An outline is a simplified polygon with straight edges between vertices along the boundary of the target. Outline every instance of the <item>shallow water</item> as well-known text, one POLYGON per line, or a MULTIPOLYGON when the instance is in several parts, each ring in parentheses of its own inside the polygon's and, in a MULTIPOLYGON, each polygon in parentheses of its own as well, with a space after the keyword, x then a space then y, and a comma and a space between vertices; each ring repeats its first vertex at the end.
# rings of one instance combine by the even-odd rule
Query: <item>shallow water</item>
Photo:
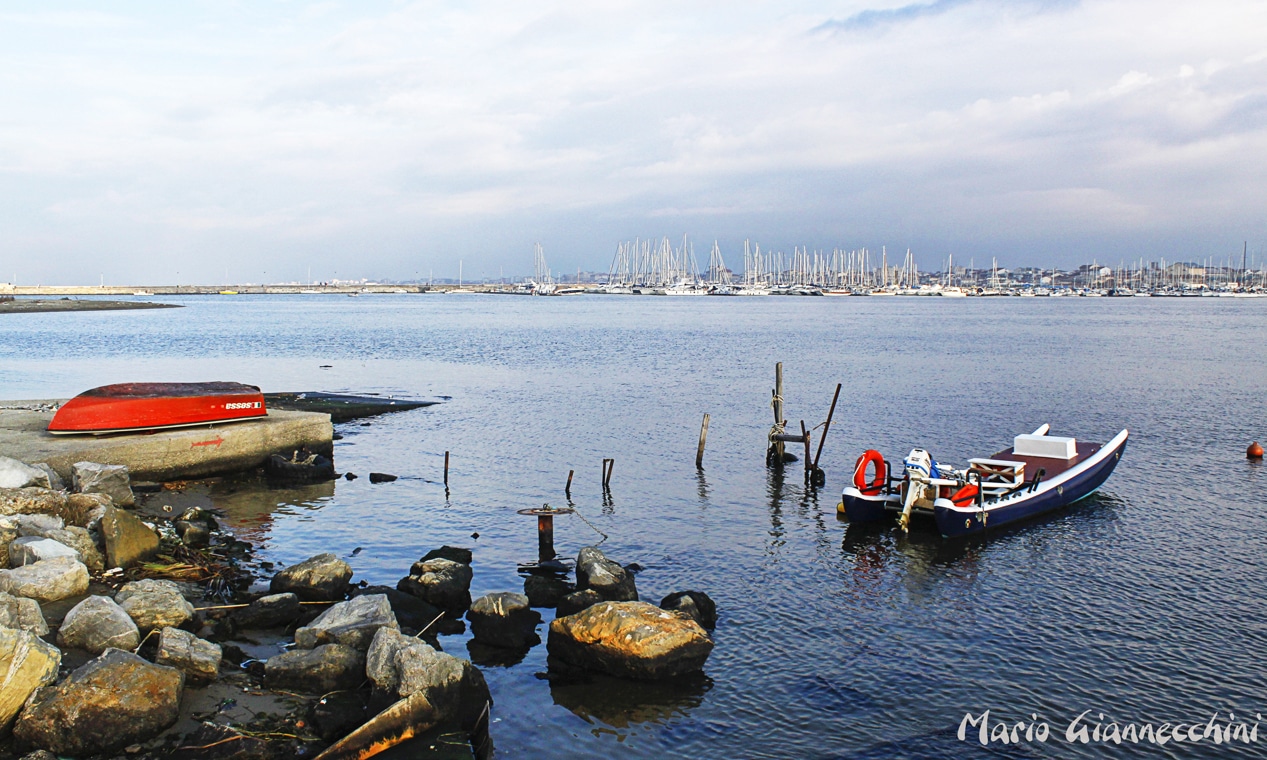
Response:
MULTIPOLYGON (((522 588, 515 564, 535 557, 535 521, 514 511, 546 502, 563 507, 567 472, 577 470, 571 500, 585 519, 560 518, 556 543, 568 555, 608 534, 601 547, 617 561, 642 564, 637 587, 648 601, 687 587, 707 591, 722 615, 704 678, 669 685, 546 682, 544 644, 514 666, 485 668, 495 701, 493 737, 506 757, 712 757, 939 757, 988 753, 954 736, 966 712, 1050 723, 1049 741, 990 747, 1003 757, 1210 756, 1228 751, 1211 743, 1106 747, 1066 743, 1064 729, 1084 709, 1120 722, 1189 723, 1267 712, 1264 696, 1266 475, 1243 458, 1248 442, 1267 438, 1262 347, 1267 337, 1267 301, 1216 299, 653 298, 617 297, 408 296, 186 298, 180 310, 22 315, 0 318, 0 398, 50 398, 112 382, 233 379, 273 390, 319 390, 453 396, 446 404, 339 426, 336 461, 340 471, 398 473, 395 483, 372 485, 364 478, 296 491, 220 490, 213 496, 271 561, 290 563, 325 550, 340 554, 370 583, 394 584, 425 550, 447 542, 475 549, 474 595, 522 588), (835 505, 855 457, 867 447, 897 458, 916 445, 953 464, 997 450, 1046 421, 1058 433, 1101 442, 1128 426, 1132 444, 1101 494, 1046 519, 973 542, 947 542, 928 531, 859 530, 837 519, 835 505), (822 459, 828 486, 807 492, 794 465, 781 475, 763 466, 774 362, 785 362, 787 419, 819 424, 838 381, 845 385, 822 459), (704 470, 693 467, 700 418, 712 414, 704 470), (599 488, 602 458, 616 458, 610 500, 599 488), (452 452, 451 490, 440 484, 445 449, 452 452)), ((464 655, 465 637, 443 637, 446 650, 464 655)))

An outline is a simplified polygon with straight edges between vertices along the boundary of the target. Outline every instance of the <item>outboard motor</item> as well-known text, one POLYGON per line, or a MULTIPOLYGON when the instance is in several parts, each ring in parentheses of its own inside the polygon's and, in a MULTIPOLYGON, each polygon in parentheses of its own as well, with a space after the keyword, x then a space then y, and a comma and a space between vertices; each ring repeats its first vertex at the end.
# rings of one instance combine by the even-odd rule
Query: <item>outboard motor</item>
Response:
POLYGON ((904 466, 906 477, 903 509, 899 519, 899 526, 904 532, 908 530, 910 513, 913 506, 920 502, 930 507, 938 491, 929 481, 940 477, 937 464, 928 451, 921 449, 913 449, 904 460, 904 466))

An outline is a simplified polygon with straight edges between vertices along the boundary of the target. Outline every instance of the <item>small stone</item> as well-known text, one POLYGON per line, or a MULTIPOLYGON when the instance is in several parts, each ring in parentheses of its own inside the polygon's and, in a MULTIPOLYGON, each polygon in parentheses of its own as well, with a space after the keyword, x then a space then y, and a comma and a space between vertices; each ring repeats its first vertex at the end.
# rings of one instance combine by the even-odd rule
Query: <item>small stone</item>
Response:
POLYGON ((541 642, 535 631, 536 626, 541 623, 541 614, 530 608, 527 596, 516 593, 503 592, 483 596, 474 602, 467 614, 473 636, 477 642, 491 646, 512 649, 526 649, 541 642))
POLYGON ((365 654, 356 649, 339 644, 327 644, 308 650, 295 650, 272 657, 265 664, 265 687, 272 689, 283 689, 322 694, 341 689, 356 689, 365 678, 365 654))
POLYGON ((166 627, 179 627, 194 617, 195 609, 184 597, 175 583, 167 580, 144 579, 125 584, 115 596, 115 600, 136 623, 142 633, 166 627))
POLYGON ((74 490, 79 493, 100 493, 108 495, 116 507, 128 507, 135 505, 135 498, 130 486, 130 479, 127 467, 122 465, 110 465, 88 462, 79 462, 72 465, 72 481, 74 490))
POLYGON ((9 547, 9 562, 11 567, 19 567, 43 560, 61 557, 67 557, 82 561, 80 554, 71 548, 51 539, 32 536, 24 536, 13 541, 9 547))
POLYGON ((556 616, 561 617, 572 615, 604 600, 598 592, 592 589, 588 589, 567 594, 558 604, 556 616))
POLYGON ((170 627, 166 627, 161 630, 158 649, 155 659, 156 664, 175 667, 191 678, 202 681, 213 681, 218 676, 222 655, 221 647, 215 644, 201 639, 186 631, 170 627))
POLYGON ((237 626, 243 629, 261 629, 285 627, 298 618, 302 611, 298 595, 289 593, 273 594, 256 599, 247 608, 234 611, 232 616, 237 626))
POLYGON ((347 591, 353 572, 349 565, 331 552, 316 556, 278 572, 273 578, 270 584, 271 593, 293 592, 303 600, 312 601, 336 601, 343 598, 347 591))
POLYGON ((157 533, 132 514, 114 507, 108 507, 101 518, 100 527, 106 550, 106 563, 111 567, 127 568, 154 555, 159 547, 159 537, 157 533))
POLYGON ((689 590, 670 594, 661 601, 660 608, 675 611, 689 616, 707 630, 711 630, 715 628, 717 620, 716 606, 712 599, 704 592, 689 590))
POLYGON ((396 629, 400 628, 385 595, 367 595, 357 597, 349 601, 336 604, 324 612, 309 625, 297 629, 295 633, 296 648, 311 649, 323 644, 336 643, 362 650, 368 649, 369 645, 378 629, 385 627, 396 629))
POLYGON ((137 626, 124 610, 110 598, 102 596, 89 596, 69 611, 66 615, 57 634, 57 642, 60 647, 84 650, 96 656, 111 648, 132 651, 140 644, 140 636, 137 626))
POLYGON ((184 522, 176 522, 177 531, 181 538, 182 543, 190 547, 204 547, 210 544, 211 536, 211 532, 204 524, 184 522))
POLYGON ((452 620, 436 620, 444 613, 440 609, 412 595, 387 586, 369 586, 355 589, 351 592, 354 597, 372 594, 380 594, 386 597, 401 628, 410 628, 418 631, 427 626, 430 633, 460 633, 465 629, 459 621, 460 628, 454 629, 452 620))
POLYGON ((368 477, 371 483, 375 484, 395 481, 399 478, 394 475, 383 473, 371 472, 368 477))
POLYGON ((87 591, 89 580, 88 570, 83 563, 68 557, 59 557, 12 569, 0 570, 0 590, 13 595, 34 599, 40 602, 51 602, 82 594, 87 591))
MULTIPOLYGON (((429 550, 415 565, 421 564, 433 559, 440 558, 468 565, 472 564, 473 558, 472 550, 468 548, 456 547, 444 544, 441 548, 429 550)), ((418 574, 417 570, 411 570, 411 574, 418 574)))
POLYGON ((0 592, 0 628, 5 628, 28 631, 36 636, 46 636, 49 632, 49 628, 37 601, 29 598, 19 597, 6 593, 0 592))
POLYGON ((104 494, 78 494, 72 493, 67 495, 65 512, 67 524, 95 530, 99 528, 101 517, 105 515, 106 508, 114 506, 109 496, 104 494))
POLYGON ((14 728, 15 737, 25 743, 46 748, 58 754, 79 757, 108 752, 151 738, 177 720, 184 677, 178 670, 150 663, 131 653, 112 649, 77 669, 58 685, 40 690, 27 703, 14 728))
POLYGON ((56 679, 61 660, 61 653, 56 648, 40 639, 31 632, 0 628, 0 675, 0 733, 0 737, 6 734, 14 719, 29 697, 37 688, 53 683, 56 679))

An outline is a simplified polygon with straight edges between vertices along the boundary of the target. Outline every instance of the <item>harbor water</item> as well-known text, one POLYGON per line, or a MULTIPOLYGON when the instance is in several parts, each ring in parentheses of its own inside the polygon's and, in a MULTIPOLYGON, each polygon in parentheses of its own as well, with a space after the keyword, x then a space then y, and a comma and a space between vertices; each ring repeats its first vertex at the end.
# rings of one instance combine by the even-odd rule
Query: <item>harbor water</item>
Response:
MULTIPOLYGON (((516 565, 536 558, 536 522, 517 509, 570 505, 563 491, 569 470, 576 471, 570 501, 579 515, 556 519, 556 545, 565 556, 596 542, 616 561, 641 564, 637 589, 653 603, 674 590, 699 589, 716 599, 720 618, 704 677, 663 684, 551 681, 543 643, 517 663, 483 667, 495 702, 491 733, 504 757, 1204 757, 1261 754, 1267 743, 1267 720, 1258 744, 1069 742, 1065 731, 1084 710, 1083 724, 1227 724, 1230 712, 1252 727, 1267 710, 1267 496, 1267 472, 1243 456, 1249 441, 1267 439, 1267 299, 643 298, 588 296, 555 298, 433 295, 174 297, 185 309, 15 315, 0 317, 0 399, 56 398, 113 382, 234 380, 276 391, 319 390, 450 398, 438 406, 337 425, 336 466, 361 478, 280 492, 231 480, 209 486, 213 503, 265 559, 286 565, 329 550, 347 559, 360 581, 393 585, 425 551, 446 543, 474 550, 473 595, 523 589, 516 565), (891 528, 859 528, 837 518, 836 505, 858 454, 873 447, 894 461, 916 446, 955 466, 999 450, 1046 422, 1055 434, 1102 442, 1128 427, 1132 442, 1102 492, 1062 512, 973 541, 946 542, 925 526, 904 537, 891 528), (763 463, 775 362, 784 362, 786 415, 793 429, 823 421, 836 383, 845 386, 821 459, 827 486, 807 490, 797 463, 777 472, 763 463), (988 711, 991 720, 1048 724, 1050 738, 983 747, 974 726, 956 736, 965 715, 988 711), (703 414, 712 419, 702 470, 693 461, 703 414), (615 458, 609 497, 601 488, 601 461, 615 458), (370 470, 400 475, 396 482, 370 484, 370 470), (452 452, 449 490, 442 482, 444 451, 452 452)), ((444 636, 445 650, 466 657, 466 636, 444 636)))

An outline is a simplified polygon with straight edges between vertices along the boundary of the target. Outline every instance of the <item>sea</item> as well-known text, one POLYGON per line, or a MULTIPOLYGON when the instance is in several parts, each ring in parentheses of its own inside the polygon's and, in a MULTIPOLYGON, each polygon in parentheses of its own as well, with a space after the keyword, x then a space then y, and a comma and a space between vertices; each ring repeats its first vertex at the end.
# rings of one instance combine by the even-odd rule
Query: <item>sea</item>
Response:
MULTIPOLYGON (((472 595, 523 589, 518 565, 536 559, 536 520, 517 511, 547 504, 576 510, 556 520, 556 546, 565 557, 593 544, 622 564, 638 563, 637 588, 647 602, 686 589, 705 591, 718 605, 715 646, 702 676, 658 684, 550 678, 544 642, 518 661, 483 666, 493 699, 491 733, 499 756, 537 758, 1223 757, 1265 755, 1267 727, 1267 471, 1244 456, 1250 441, 1267 439, 1267 299, 1080 299, 524 297, 433 293, 398 295, 195 296, 164 299, 181 309, 0 316, 0 399, 59 398, 114 382, 233 380, 275 391, 315 390, 441 399, 438 405, 336 425, 335 466, 362 477, 288 491, 226 480, 208 492, 228 525, 279 566, 333 551, 354 567, 356 581, 394 585, 427 550, 449 543, 474 551, 472 595), (909 536, 891 527, 850 526, 836 510, 858 455, 873 447, 895 462, 916 446, 952 466, 997 451, 1046 422, 1054 433, 1102 443, 1126 427, 1131 440, 1117 470, 1098 494, 1063 511, 973 540, 949 541, 917 522, 909 536), (775 366, 783 363, 785 415, 794 430, 823 423, 837 383, 843 388, 819 461, 827 483, 807 488, 798 462, 773 470, 765 461, 775 366), (711 419, 702 468, 695 461, 703 415, 711 419), (605 458, 615 459, 609 491, 601 486, 605 458), (393 483, 370 483, 371 471, 399 475, 393 483)), ((440 637, 445 651, 468 657, 466 634, 440 637)))

